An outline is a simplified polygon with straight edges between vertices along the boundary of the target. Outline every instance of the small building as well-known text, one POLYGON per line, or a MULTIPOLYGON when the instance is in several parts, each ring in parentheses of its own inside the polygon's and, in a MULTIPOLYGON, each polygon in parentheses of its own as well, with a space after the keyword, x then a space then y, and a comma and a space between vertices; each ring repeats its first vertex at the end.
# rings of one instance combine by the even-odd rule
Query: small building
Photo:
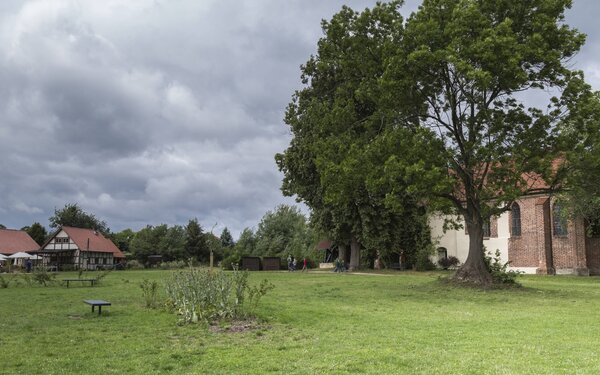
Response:
POLYGON ((281 258, 279 257, 263 257, 262 260, 263 266, 263 270, 266 271, 277 271, 281 269, 281 258))
POLYGON ((20 252, 30 253, 39 250, 40 246, 31 238, 27 232, 21 230, 5 229, 0 229, 0 254, 7 255, 11 255, 20 252))
POLYGON ((58 229, 40 249, 37 253, 43 257, 43 263, 48 266, 55 266, 62 271, 67 268, 93 270, 113 267, 116 264, 124 260, 125 256, 110 239, 108 239, 98 232, 92 229, 69 227, 65 226, 58 229))
POLYGON ((259 257, 255 257, 245 256, 247 257, 242 257, 241 264, 241 269, 244 270, 255 271, 259 271, 260 269, 260 259, 259 257))

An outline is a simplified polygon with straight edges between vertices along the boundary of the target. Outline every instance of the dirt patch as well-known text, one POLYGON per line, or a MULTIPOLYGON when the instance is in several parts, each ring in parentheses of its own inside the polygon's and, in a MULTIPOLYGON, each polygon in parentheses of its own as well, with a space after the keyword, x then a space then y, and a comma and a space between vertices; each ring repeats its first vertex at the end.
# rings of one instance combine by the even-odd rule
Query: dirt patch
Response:
POLYGON ((209 331, 216 333, 240 333, 252 331, 261 331, 270 328, 266 326, 261 324, 253 318, 248 320, 241 320, 222 322, 214 322, 209 325, 209 331))

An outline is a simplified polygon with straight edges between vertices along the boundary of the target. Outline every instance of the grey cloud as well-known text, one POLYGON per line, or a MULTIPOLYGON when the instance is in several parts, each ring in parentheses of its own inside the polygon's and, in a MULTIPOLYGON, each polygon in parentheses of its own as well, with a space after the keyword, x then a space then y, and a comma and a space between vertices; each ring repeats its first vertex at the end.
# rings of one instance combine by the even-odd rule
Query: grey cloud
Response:
MULTIPOLYGON (((294 90, 300 88, 299 68, 316 49, 321 19, 329 19, 345 2, 358 11, 375 3, 371 1, 298 1, 260 0, 256 1, 208 0, 199 1, 43 0, 36 1, 0 1, 0 138, 0 166, 4 174, 0 189, 0 223, 17 228, 38 221, 46 225, 55 208, 75 201, 107 222, 114 231, 129 227, 137 229, 147 224, 185 224, 189 218, 197 217, 207 231, 216 223, 215 234, 227 225, 236 236, 244 227, 256 225, 263 214, 281 203, 294 203, 293 199, 280 195, 281 178, 272 156, 286 148, 290 135, 281 118, 294 90)), ((599 46, 593 31, 598 7, 595 1, 577 1, 567 20, 589 34, 588 42, 574 63, 584 70, 595 87, 600 87, 599 46)), ((409 0, 405 7, 405 15, 416 9, 418 1, 409 0)))

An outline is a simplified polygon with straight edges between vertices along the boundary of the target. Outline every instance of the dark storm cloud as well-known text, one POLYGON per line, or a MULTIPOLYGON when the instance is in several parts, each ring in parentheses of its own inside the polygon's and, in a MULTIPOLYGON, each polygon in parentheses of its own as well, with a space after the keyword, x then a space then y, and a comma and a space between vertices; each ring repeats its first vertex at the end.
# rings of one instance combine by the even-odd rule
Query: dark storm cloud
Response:
MULTIPOLYGON (((4 173, 0 189, 0 223, 17 228, 39 220, 44 225, 55 209, 74 202, 106 221, 114 231, 129 227, 137 229, 147 224, 183 224, 196 216, 208 231, 216 223, 215 234, 227 226, 237 235, 245 226, 255 226, 262 215, 282 202, 293 203, 293 198, 283 198, 279 190, 281 179, 272 155, 287 148, 289 131, 282 123, 283 113, 294 91, 300 87, 300 67, 316 49, 321 19, 329 19, 345 2, 358 11, 375 3, 371 1, 290 1, 270 0, 248 1, 72 0, 0 1, 0 136, 0 167, 4 173)), ((595 86, 600 88, 599 45, 593 29, 599 6, 593 1, 577 1, 567 20, 589 34, 587 45, 574 62, 595 86)), ((407 1, 405 15, 416 9, 418 1, 407 1)))

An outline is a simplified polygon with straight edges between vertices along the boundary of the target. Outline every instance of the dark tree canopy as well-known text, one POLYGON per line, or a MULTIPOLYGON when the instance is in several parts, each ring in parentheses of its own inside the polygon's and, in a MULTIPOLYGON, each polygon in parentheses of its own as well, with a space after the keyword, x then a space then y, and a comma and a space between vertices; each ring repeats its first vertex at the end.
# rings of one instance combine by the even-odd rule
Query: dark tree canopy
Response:
POLYGON ((195 218, 190 220, 185 228, 186 236, 185 249, 188 257, 192 257, 196 259, 201 262, 207 262, 209 259, 210 250, 207 241, 206 235, 198 222, 199 221, 195 218))
POLYGON ((225 227, 222 232, 220 236, 221 244, 223 248, 229 248, 233 247, 235 243, 231 234, 227 227, 225 227))
POLYGON ((50 226, 52 228, 56 228, 62 226, 67 226, 91 229, 98 231, 104 234, 109 234, 110 230, 105 222, 99 219, 94 215, 86 212, 76 203, 72 204, 66 204, 64 208, 60 209, 55 209, 54 215, 49 218, 50 226))
POLYGON ((35 221, 32 225, 21 229, 25 231, 26 231, 33 240, 40 246, 45 243, 46 240, 48 235, 46 228, 39 223, 35 221))
POLYGON ((402 250, 409 252, 419 247, 415 240, 427 227, 423 217, 424 211, 417 206, 415 200, 409 197, 391 207, 386 200, 387 191, 381 188, 380 180, 386 155, 368 147, 383 130, 382 109, 379 103, 383 94, 379 83, 385 71, 387 56, 397 48, 395 41, 401 40, 403 33, 403 19, 397 11, 397 4, 379 4, 373 9, 358 13, 346 6, 329 21, 324 21, 322 25, 325 36, 319 42, 317 55, 312 57, 302 68, 302 80, 308 86, 297 92, 286 113, 285 121, 290 127, 294 136, 288 149, 275 158, 284 175, 282 191, 288 195, 296 195, 312 209, 311 221, 343 249, 351 246, 350 268, 359 266, 359 249, 372 256, 375 250, 390 256, 402 250))

